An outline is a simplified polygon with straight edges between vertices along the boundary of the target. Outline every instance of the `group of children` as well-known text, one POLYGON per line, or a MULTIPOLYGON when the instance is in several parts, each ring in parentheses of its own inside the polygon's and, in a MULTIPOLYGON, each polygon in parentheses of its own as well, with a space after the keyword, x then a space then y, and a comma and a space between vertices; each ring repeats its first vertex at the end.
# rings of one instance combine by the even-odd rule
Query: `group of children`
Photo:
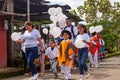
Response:
MULTIPOLYGON (((54 40, 50 40, 49 43, 49 47, 46 49, 45 54, 46 55, 47 55, 50 60, 50 64, 54 74, 56 78, 58 77, 57 72, 57 65, 60 66, 61 70, 62 74, 63 73, 65 80, 69 80, 71 76, 70 71, 71 71, 71 67, 73 66, 75 56, 74 52, 75 54, 75 47, 73 41, 71 40, 71 36, 72 37, 70 32, 66 30, 63 30, 61 35, 63 38, 63 39, 59 45, 57 46, 55 41, 54 40)), ((103 48, 102 46, 104 45, 104 41, 100 35, 100 34, 95 32, 90 34, 90 37, 88 34, 86 28, 86 26, 82 24, 80 24, 77 26, 78 32, 78 36, 77 34, 76 39, 81 38, 85 44, 83 48, 79 48, 77 52, 78 52, 78 62, 79 66, 80 80, 84 80, 85 79, 83 78, 88 78, 90 74, 89 75, 88 67, 86 63, 86 60, 89 56, 90 63, 90 67, 98 67, 98 55, 100 55, 101 57, 100 52, 104 53, 103 52, 103 48), (85 77, 84 76, 85 73, 85 77)), ((101 56, 103 57, 103 55, 101 56)))
POLYGON ((46 49, 45 54, 46 55, 47 55, 50 60, 50 64, 53 72, 56 78, 58 77, 57 72, 57 64, 60 66, 63 72, 65 79, 67 79, 68 80, 70 77, 71 76, 70 71, 72 65, 74 53, 72 41, 71 39, 70 41, 71 37, 71 33, 69 31, 65 30, 62 32, 62 35, 64 39, 60 44, 58 48, 56 45, 56 42, 54 40, 50 40, 49 45, 50 46, 46 49))
POLYGON ((102 62, 102 58, 106 57, 105 56, 104 50, 103 47, 104 43, 105 44, 103 39, 102 38, 99 33, 93 32, 95 33, 91 33, 91 41, 89 45, 89 56, 88 54, 90 62, 90 67, 96 67, 97 68, 98 67, 98 63, 99 61, 102 62))

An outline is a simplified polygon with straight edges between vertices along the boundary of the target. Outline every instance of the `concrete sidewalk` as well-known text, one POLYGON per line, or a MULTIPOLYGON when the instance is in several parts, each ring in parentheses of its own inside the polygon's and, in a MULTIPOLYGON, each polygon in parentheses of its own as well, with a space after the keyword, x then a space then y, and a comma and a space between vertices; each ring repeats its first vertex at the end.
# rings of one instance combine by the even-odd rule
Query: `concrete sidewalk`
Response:
MULTIPOLYGON (((85 79, 88 80, 120 80, 120 56, 116 57, 109 58, 105 60, 104 60, 103 64, 100 64, 98 68, 89 68, 90 74, 90 75, 89 79, 85 79)), ((63 75, 59 73, 58 76, 59 74, 59 79, 54 79, 54 77, 52 73, 51 72, 47 72, 44 76, 39 76, 39 79, 37 80, 64 80, 63 75)), ((18 76, 10 78, 4 79, 2 80, 29 80, 29 76, 27 76, 21 75, 23 76, 18 76)), ((79 73, 77 68, 76 70, 72 70, 72 73, 71 80, 79 80, 79 73)))

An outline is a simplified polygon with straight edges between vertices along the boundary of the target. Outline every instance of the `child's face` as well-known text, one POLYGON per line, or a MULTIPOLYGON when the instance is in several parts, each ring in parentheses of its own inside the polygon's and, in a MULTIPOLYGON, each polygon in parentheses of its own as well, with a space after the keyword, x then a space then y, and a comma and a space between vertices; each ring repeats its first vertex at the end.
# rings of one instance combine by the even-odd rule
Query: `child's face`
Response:
POLYGON ((51 41, 49 42, 49 46, 53 48, 54 46, 55 48, 55 43, 51 41))
POLYGON ((79 26, 77 28, 79 33, 82 34, 83 34, 85 29, 83 27, 79 26))
POLYGON ((63 36, 66 41, 67 38, 68 40, 70 36, 66 33, 64 33, 63 36))

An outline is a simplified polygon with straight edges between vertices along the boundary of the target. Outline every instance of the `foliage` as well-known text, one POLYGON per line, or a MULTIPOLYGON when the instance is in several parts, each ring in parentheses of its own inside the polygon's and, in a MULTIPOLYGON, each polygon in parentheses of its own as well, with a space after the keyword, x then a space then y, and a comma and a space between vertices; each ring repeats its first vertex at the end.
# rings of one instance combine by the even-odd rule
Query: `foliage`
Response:
POLYGON ((105 48, 114 49, 112 48, 116 47, 118 48, 120 44, 119 45, 120 41, 120 21, 119 23, 120 19, 120 2, 114 2, 113 6, 109 0, 87 0, 85 1, 83 6, 80 6, 76 9, 78 10, 73 10, 69 12, 75 15, 80 16, 80 18, 83 18, 85 15, 85 20, 88 24, 86 25, 89 27, 91 26, 102 25, 104 28, 103 32, 101 34, 104 39, 106 43, 105 48))

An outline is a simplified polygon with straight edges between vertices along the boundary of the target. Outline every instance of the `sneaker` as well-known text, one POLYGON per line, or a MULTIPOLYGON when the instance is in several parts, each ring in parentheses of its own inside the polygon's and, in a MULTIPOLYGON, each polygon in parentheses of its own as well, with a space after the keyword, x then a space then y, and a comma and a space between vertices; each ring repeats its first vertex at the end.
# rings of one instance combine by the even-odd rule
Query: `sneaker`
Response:
POLYGON ((87 80, 89 78, 90 74, 89 72, 86 72, 85 77, 87 80))
POLYGON ((39 75, 38 73, 34 75, 33 80, 37 80, 39 75))
POLYGON ((70 80, 70 78, 66 77, 65 76, 65 80, 70 80))
POLYGON ((85 80, 82 78, 78 79, 81 80, 85 80))
POLYGON ((84 80, 84 76, 82 75, 80 75, 80 79, 78 80, 84 80))

